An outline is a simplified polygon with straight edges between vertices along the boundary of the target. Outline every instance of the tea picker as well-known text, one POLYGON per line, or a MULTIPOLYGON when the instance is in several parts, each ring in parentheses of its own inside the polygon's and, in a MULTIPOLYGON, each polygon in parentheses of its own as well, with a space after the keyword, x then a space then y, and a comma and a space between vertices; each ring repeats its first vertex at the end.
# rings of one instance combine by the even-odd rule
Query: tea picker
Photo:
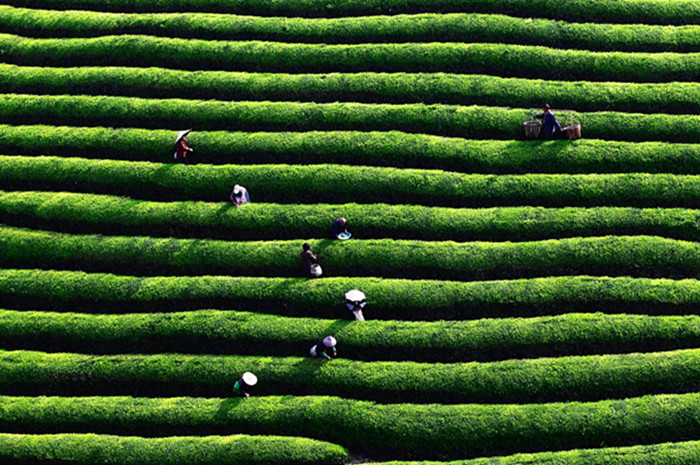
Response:
POLYGON ((347 225, 347 220, 342 217, 335 220, 332 224, 331 228, 332 236, 337 239, 342 240, 346 240, 350 238, 352 234, 347 231, 348 226, 347 225))
POLYGON ((551 111, 551 108, 549 104, 545 104, 543 107, 543 113, 538 114, 534 114, 533 117, 542 120, 542 128, 540 136, 545 138, 550 139, 554 137, 555 133, 562 131, 562 127, 555 117, 551 111))
POLYGON ((317 358, 321 358, 325 360, 330 360, 337 356, 336 346, 337 342, 333 336, 327 336, 321 340, 315 345, 310 349, 310 353, 311 357, 317 358))
POLYGON ((310 244, 304 243, 302 246, 301 259, 304 276, 315 278, 320 277, 322 273, 321 267, 316 263, 318 258, 310 249, 310 244))
POLYGON ((236 184, 233 189, 230 195, 230 202, 237 207, 242 205, 246 203, 250 203, 250 197, 248 192, 246 188, 242 186, 236 184))
POLYGON ((194 164, 193 156, 192 155, 193 149, 188 146, 185 141, 185 136, 189 134, 192 129, 188 129, 178 132, 176 137, 174 145, 174 158, 183 160, 185 164, 194 164))
POLYGON ((258 381, 257 376, 250 372, 246 372, 235 382, 233 389, 234 393, 241 396, 246 398, 250 397, 251 391, 252 386, 256 385, 258 381))
POLYGON ((348 291, 345 295, 347 308, 354 314, 356 320, 361 321, 365 321, 362 310, 367 305, 366 297, 364 293, 358 290, 354 289, 355 290, 348 291))

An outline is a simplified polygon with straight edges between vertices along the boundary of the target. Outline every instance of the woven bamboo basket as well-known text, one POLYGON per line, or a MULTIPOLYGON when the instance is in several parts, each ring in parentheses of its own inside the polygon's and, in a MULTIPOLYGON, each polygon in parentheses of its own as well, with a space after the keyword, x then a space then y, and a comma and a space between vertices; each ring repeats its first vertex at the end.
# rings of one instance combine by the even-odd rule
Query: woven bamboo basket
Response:
POLYGON ((568 138, 572 140, 581 138, 581 125, 573 120, 573 116, 571 111, 569 111, 569 125, 562 128, 562 132, 564 132, 568 138))
POLYGON ((562 130, 566 135, 568 138, 572 140, 581 138, 581 125, 579 124, 572 124, 574 125, 567 126, 562 128, 562 130))
POLYGON ((538 138, 541 131, 541 122, 537 121, 525 121, 523 124, 524 133, 526 139, 534 139, 538 138))

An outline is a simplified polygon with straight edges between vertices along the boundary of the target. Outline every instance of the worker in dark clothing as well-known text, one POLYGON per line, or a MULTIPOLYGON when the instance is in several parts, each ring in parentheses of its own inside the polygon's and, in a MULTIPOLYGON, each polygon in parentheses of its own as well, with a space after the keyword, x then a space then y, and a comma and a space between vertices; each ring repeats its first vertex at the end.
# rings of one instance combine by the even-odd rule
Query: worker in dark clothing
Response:
POLYGON ((543 120, 543 126, 539 137, 550 139, 554 137, 556 133, 561 133, 562 129, 561 125, 551 111, 551 108, 549 104, 545 104, 543 107, 543 113, 533 115, 533 117, 543 120))
POLYGON ((347 227, 347 220, 341 217, 335 220, 332 224, 331 228, 332 236, 337 239, 342 239, 341 233, 348 234, 347 227))
POLYGON ((234 393, 243 397, 248 398, 252 392, 252 387, 257 383, 258 379, 253 373, 249 372, 245 372, 240 379, 238 379, 234 385, 233 389, 234 393))
POLYGON ((322 358, 326 360, 330 360, 338 355, 335 347, 337 342, 335 338, 331 336, 327 336, 321 340, 315 345, 311 348, 310 353, 311 356, 317 358, 322 358))
POLYGON ((311 277, 317 277, 321 275, 320 266, 316 265, 317 257, 310 249, 310 244, 304 243, 302 246, 301 259, 304 276, 311 277))

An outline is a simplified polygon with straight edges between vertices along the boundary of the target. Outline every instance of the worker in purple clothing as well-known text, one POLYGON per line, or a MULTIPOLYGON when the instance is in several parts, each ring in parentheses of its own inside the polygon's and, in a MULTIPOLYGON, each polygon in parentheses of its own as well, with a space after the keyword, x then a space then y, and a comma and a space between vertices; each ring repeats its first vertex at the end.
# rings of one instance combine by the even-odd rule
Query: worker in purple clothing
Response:
POLYGON ((551 111, 551 108, 549 104, 545 104, 543 107, 543 113, 533 115, 533 117, 543 120, 543 126, 539 137, 550 139, 554 137, 555 133, 562 131, 562 127, 555 117, 551 111))

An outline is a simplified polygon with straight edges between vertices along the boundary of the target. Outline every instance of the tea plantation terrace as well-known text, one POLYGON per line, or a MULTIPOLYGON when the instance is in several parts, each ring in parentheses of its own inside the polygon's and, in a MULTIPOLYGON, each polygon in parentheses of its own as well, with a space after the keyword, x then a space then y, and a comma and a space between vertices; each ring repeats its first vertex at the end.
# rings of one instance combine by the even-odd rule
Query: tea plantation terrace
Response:
POLYGON ((700 3, 689 0, 528 1, 464 0, 4 0, 0 6, 0 356, 0 462, 10 464, 265 464, 332 465, 639 464, 695 464, 700 462, 700 268, 700 83, 700 3), (581 123, 583 139, 524 140, 523 124, 547 102, 562 125, 581 123), (298 253, 306 242, 319 257, 323 277, 302 278, 298 253), (342 296, 353 288, 367 294, 366 321, 353 321, 342 296), (330 334, 338 340, 338 360, 310 359, 309 347, 330 334), (175 134, 187 128, 195 166, 172 159, 175 134), (238 397, 231 388, 245 371, 259 378, 250 398, 238 397), (354 237, 343 242, 327 237, 331 222, 346 217, 354 237), (248 189, 253 202, 235 208, 228 199, 235 183, 248 189))

